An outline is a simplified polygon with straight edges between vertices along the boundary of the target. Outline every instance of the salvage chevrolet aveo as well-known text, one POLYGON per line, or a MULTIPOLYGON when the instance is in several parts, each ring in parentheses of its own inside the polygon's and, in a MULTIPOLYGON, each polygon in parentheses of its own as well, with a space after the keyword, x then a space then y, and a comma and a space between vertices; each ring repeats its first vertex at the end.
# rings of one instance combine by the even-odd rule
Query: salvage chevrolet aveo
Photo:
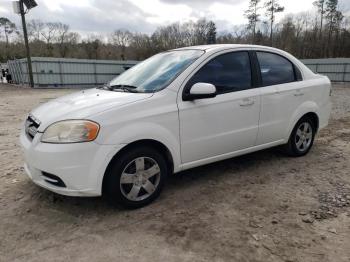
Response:
POLYGON ((24 149, 25 169, 30 178, 40 186, 60 194, 74 196, 94 196, 105 195, 114 203, 133 208, 144 206, 159 196, 167 176, 183 170, 263 149, 280 145, 292 156, 302 156, 308 153, 313 143, 316 132, 327 125, 330 113, 331 84, 327 77, 315 74, 290 54, 274 48, 248 45, 209 45, 182 48, 160 53, 134 66, 102 87, 85 90, 53 100, 36 108, 28 116, 21 134, 21 143, 24 149))

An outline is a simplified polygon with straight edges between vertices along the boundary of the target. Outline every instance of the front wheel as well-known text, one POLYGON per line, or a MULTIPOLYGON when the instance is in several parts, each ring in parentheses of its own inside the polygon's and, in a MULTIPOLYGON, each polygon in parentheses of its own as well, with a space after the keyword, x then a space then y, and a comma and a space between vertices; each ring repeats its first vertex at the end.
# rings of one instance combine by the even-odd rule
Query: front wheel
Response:
POLYGON ((289 155, 299 157, 297 156, 302 156, 307 154, 311 148, 313 144, 316 131, 315 125, 311 118, 307 117, 303 117, 305 118, 300 119, 295 126, 292 132, 287 145, 286 146, 286 150, 289 155))
POLYGON ((144 147, 140 147, 129 150, 125 152, 121 156, 114 160, 106 175, 105 192, 109 200, 113 204, 120 204, 127 208, 138 208, 146 205, 158 197, 163 186, 168 171, 167 164, 163 156, 157 151, 152 148, 144 147))

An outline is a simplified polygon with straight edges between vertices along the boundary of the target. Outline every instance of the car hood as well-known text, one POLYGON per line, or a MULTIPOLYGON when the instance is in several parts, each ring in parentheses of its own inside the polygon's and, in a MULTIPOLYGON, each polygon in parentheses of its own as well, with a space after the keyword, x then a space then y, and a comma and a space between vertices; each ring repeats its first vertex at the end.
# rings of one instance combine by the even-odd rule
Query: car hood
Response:
POLYGON ((71 119, 86 119, 90 116, 104 111, 109 109, 114 108, 148 98, 152 96, 152 93, 134 93, 113 91, 98 89, 94 88, 94 89, 85 90, 64 96, 50 101, 39 106, 31 112, 35 119, 39 120, 41 123, 38 131, 40 132, 44 131, 47 126, 57 121, 71 119))

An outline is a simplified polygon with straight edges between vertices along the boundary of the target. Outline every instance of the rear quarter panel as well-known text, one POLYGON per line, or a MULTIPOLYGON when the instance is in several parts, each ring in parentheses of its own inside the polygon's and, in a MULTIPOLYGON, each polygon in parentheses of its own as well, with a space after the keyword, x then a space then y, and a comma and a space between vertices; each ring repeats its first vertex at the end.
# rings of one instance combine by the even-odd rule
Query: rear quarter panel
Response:
POLYGON ((330 115, 331 108, 330 97, 330 93, 331 85, 330 81, 326 76, 318 75, 314 75, 314 77, 310 79, 305 80, 301 82, 303 87, 304 97, 304 102, 296 108, 292 115, 291 119, 286 131, 285 136, 285 140, 287 141, 295 125, 300 119, 304 115, 311 112, 317 114, 319 121, 319 129, 323 128, 327 126, 330 115))

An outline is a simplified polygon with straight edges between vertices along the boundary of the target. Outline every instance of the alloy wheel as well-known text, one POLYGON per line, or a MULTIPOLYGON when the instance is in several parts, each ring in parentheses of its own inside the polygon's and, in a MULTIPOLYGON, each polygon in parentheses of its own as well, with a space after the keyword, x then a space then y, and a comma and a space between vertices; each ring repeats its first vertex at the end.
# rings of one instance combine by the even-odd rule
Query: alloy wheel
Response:
POLYGON ((296 132, 295 139, 295 144, 297 149, 301 152, 307 151, 312 142, 313 132, 313 130, 311 124, 307 122, 304 122, 300 124, 296 132))
POLYGON ((160 180, 160 168, 157 162, 153 159, 149 157, 138 157, 127 164, 122 173, 120 180, 120 186, 121 192, 128 200, 133 201, 141 201, 151 196, 156 190, 159 184, 160 180))

